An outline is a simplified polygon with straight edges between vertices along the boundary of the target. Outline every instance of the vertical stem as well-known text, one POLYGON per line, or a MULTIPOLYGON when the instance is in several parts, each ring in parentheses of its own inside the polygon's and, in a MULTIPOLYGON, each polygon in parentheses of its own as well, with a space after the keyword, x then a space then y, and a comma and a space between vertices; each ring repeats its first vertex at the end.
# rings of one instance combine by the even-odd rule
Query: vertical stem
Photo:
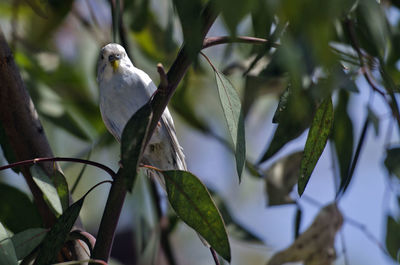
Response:
POLYGON ((92 253, 91 258, 95 259, 99 259, 107 261, 109 258, 114 237, 120 215, 125 198, 127 193, 125 181, 119 171, 111 187, 105 207, 102 219, 100 225, 95 246, 92 253))

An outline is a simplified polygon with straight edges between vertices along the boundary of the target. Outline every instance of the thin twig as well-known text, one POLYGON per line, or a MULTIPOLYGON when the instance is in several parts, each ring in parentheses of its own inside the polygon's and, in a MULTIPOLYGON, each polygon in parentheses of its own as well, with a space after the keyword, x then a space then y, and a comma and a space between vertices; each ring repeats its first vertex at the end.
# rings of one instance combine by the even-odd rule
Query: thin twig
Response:
POLYGON ((210 247, 210 251, 212 254, 213 260, 214 258, 215 265, 220 265, 220 263, 217 255, 214 249, 210 247))
MULTIPOLYGON (((202 49, 205 49, 214 46, 222 44, 235 43, 241 43, 260 44, 264 44, 270 42, 266 39, 253 37, 245 36, 232 37, 230 36, 218 36, 216 37, 208 37, 204 39, 202 49)), ((277 43, 272 43, 271 46, 275 48, 281 46, 277 43)))
POLYGON ((85 164, 93 166, 101 169, 105 171, 114 179, 116 175, 116 174, 112 169, 108 167, 103 164, 96 162, 84 159, 73 158, 65 157, 49 157, 45 158, 38 158, 27 160, 16 162, 8 165, 2 166, 0 167, 0 171, 11 168, 14 168, 20 166, 24 166, 39 163, 52 161, 53 162, 72 162, 85 164))
POLYGON ((366 135, 367 130, 369 123, 369 119, 367 115, 363 127, 357 146, 353 159, 351 163, 350 169, 345 181, 338 192, 336 198, 338 202, 349 184, 352 177, 354 173, 356 165, 357 165, 360 153, 363 146, 366 135))
POLYGON ((355 220, 348 217, 344 217, 345 221, 350 225, 357 228, 370 240, 377 245, 382 252, 386 255, 390 257, 390 256, 386 249, 378 239, 367 229, 365 225, 355 220))

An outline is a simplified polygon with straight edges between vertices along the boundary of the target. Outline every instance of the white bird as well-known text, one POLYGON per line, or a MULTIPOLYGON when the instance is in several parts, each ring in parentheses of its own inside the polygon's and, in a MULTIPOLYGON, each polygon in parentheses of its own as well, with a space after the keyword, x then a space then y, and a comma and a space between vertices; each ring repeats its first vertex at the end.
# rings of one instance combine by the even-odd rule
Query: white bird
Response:
MULTIPOLYGON (((103 121, 111 134, 120 142, 123 129, 133 114, 148 101, 157 89, 150 77, 143 71, 135 67, 127 55, 125 50, 120 44, 110 43, 101 49, 97 65, 97 80, 100 92, 100 109, 103 121)), ((150 140, 143 154, 142 162, 163 170, 186 170, 186 166, 185 159, 182 148, 177 139, 172 117, 167 107, 166 108, 155 131, 150 140)))

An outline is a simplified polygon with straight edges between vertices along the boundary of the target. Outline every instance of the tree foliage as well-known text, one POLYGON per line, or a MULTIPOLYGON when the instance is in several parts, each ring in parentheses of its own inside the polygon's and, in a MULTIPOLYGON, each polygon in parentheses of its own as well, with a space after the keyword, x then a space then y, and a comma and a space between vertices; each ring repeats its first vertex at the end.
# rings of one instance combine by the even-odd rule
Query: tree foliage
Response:
MULTIPOLYGON (((237 221, 224 192, 212 190, 213 185, 204 185, 202 172, 164 171, 139 162, 144 149, 167 103, 188 128, 216 140, 229 151, 234 170, 226 166, 226 172, 237 172, 231 176, 240 190, 243 180, 265 181, 269 207, 297 203, 297 214, 293 217, 298 237, 290 246, 273 257, 269 264, 298 261, 308 264, 331 264, 335 258, 334 240, 346 216, 339 210, 343 196, 351 192, 355 173, 365 146, 372 140, 367 135, 370 127, 374 127, 376 136, 382 135, 382 123, 388 124, 384 150, 387 156, 376 162, 387 176, 386 181, 392 185, 391 196, 398 199, 400 153, 397 129, 400 129, 400 113, 398 104, 400 45, 400 6, 396 1, 358 0, 315 1, 232 0, 88 1, 35 0, 17 1, 8 0, 0 2, 0 25, 14 56, 0 56, 0 70, 4 72, 13 61, 33 102, 17 108, 36 110, 54 150, 62 158, 25 157, 23 162, 12 135, 19 121, 11 120, 12 115, 0 115, 0 141, 4 164, 13 164, 0 169, 13 168, 15 174, 23 174, 31 192, 26 193, 1 178, 0 190, 0 260, 15 265, 21 260, 44 264, 78 259, 70 248, 73 226, 79 217, 86 193, 95 184, 84 181, 79 184, 84 197, 72 194, 82 178, 88 180, 94 175, 83 170, 79 173, 64 167, 64 175, 55 161, 82 163, 100 168, 112 177, 112 188, 105 196, 107 203, 99 218, 97 241, 91 243, 92 235, 78 236, 90 249, 87 258, 108 260, 126 193, 140 194, 143 203, 136 212, 135 242, 138 246, 130 257, 137 262, 157 264, 163 255, 167 264, 176 264, 174 245, 170 239, 182 221, 198 233, 210 248, 215 263, 230 262, 232 256, 231 239, 262 244, 258 236, 237 221), (98 108, 95 75, 97 56, 99 48, 110 41, 122 44, 135 65, 145 70, 156 80, 156 65, 161 62, 169 72, 160 72, 161 88, 143 108, 133 115, 122 134, 121 153, 108 155, 106 161, 96 162, 103 150, 110 150, 117 144, 103 126, 98 108), (334 179, 335 196, 303 234, 299 235, 302 212, 299 202, 307 196, 309 183, 319 177, 314 170, 323 154, 330 157, 332 168, 328 175, 334 179), (249 139, 257 129, 245 125, 256 118, 273 130, 271 135, 262 134, 262 139, 249 139), (164 177, 166 195, 161 195, 156 183, 142 177, 142 167, 164 177), (366 94, 370 95, 368 100, 356 107, 364 113, 362 118, 356 115, 352 104, 366 94), (265 99, 274 100, 276 106, 270 114, 265 99), (249 148, 249 141, 257 142, 261 153, 249 148), (293 151, 289 146, 295 143, 302 145, 302 150, 293 151), (333 208, 335 218, 327 217, 327 209, 333 208), (359 134, 356 129, 361 122, 363 126, 359 134), (113 163, 116 170, 109 167, 113 163)), ((386 234, 384 254, 398 262, 400 246, 400 231, 399 220, 394 211, 381 213, 387 221, 386 234)), ((0 77, 0 100, 8 110, 5 90, 9 85, 0 77)), ((31 152, 35 147, 25 146, 31 152)))

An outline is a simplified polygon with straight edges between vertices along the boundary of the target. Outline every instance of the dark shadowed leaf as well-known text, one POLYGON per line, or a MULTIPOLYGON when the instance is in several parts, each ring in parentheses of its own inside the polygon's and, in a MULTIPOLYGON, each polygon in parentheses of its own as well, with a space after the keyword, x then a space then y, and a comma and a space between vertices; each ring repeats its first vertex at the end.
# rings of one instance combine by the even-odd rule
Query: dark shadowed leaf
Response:
POLYGON ((56 222, 51 229, 47 234, 43 240, 43 243, 40 247, 38 255, 35 261, 34 265, 45 265, 54 263, 58 254, 66 240, 71 229, 79 215, 81 209, 84 201, 84 197, 73 204, 58 218, 56 222))
POLYGON ((222 256, 225 260, 230 261, 231 257, 230 250, 230 246, 224 223, 219 212, 212 199, 207 189, 201 181, 195 176, 189 172, 185 171, 172 171, 163 171, 169 202, 176 213, 185 223, 191 227, 206 240, 217 253, 222 256))
POLYGON ((394 174, 397 178, 400 178, 400 148, 398 147, 396 148, 391 148, 387 149, 386 157, 384 163, 387 169, 390 174, 394 174))
POLYGON ((231 34, 234 35, 236 34, 236 29, 237 25, 253 7, 259 1, 250 0, 246 1, 236 0, 218 0, 220 1, 215 1, 215 2, 218 7, 222 12, 222 15, 231 34))
POLYGON ((290 197, 290 193, 297 182, 300 170, 300 166, 303 155, 303 151, 297 152, 284 157, 271 165, 265 173, 266 189, 267 194, 268 198, 268 205, 271 206, 294 203, 294 200, 290 197))
POLYGON ((129 1, 125 3, 125 7, 128 8, 130 13, 131 13, 132 19, 130 26, 131 29, 136 32, 141 31, 145 26, 147 22, 149 15, 149 1, 147 0, 141 0, 139 1, 129 1))
POLYGON ((245 135, 244 122, 243 116, 242 112, 240 99, 237 90, 233 86, 229 80, 221 73, 215 71, 216 78, 219 96, 223 110, 224 114, 228 127, 235 152, 236 163, 236 167, 238 175, 240 181, 246 157, 245 135))
POLYGON ((390 216, 387 217, 386 236, 386 246, 387 250, 392 258, 397 261, 399 261, 400 239, 400 223, 390 216))
POLYGON ((53 181, 48 177, 46 173, 41 167, 39 164, 34 164, 30 169, 33 179, 45 196, 46 201, 51 208, 58 214, 61 214, 63 211, 61 201, 57 191, 57 189, 53 181))
POLYGON ((298 191, 299 195, 302 195, 306 186, 317 163, 325 147, 331 131, 333 120, 333 107, 331 98, 329 97, 323 101, 317 110, 309 131, 307 139, 304 150, 304 155, 301 164, 300 173, 298 181, 298 191))
POLYGON ((18 262, 14 247, 10 237, 9 236, 6 230, 0 222, 0 264, 9 265, 18 265, 18 262))
POLYGON ((42 241, 46 235, 48 231, 48 229, 40 228, 31 228, 26 230, 25 230, 14 235, 11 239, 14 246, 15 250, 18 260, 22 260, 23 259, 33 251, 42 241))
POLYGON ((26 229, 33 227, 41 227, 42 223, 41 219, 36 207, 26 194, 15 188, 6 184, 0 183, 0 222, 12 232, 17 233, 26 229))
POLYGON ((334 118, 331 137, 333 141, 334 145, 339 166, 340 178, 340 184, 339 189, 343 189, 348 175, 352 159, 353 153, 354 143, 353 125, 351 120, 347 111, 348 101, 349 95, 347 91, 341 90, 339 93, 339 100, 334 113, 334 118))
POLYGON ((288 98, 286 96, 282 96, 280 102, 283 102, 278 105, 277 112, 280 112, 279 117, 275 114, 274 121, 279 123, 267 150, 258 163, 266 161, 279 151, 282 147, 292 140, 300 136, 311 123, 314 111, 314 101, 311 96, 302 91, 294 91, 289 93, 288 98))
POLYGON ((300 206, 298 204, 297 206, 295 218, 294 227, 294 238, 296 239, 298 238, 300 234, 300 230, 302 218, 302 210, 300 206))
POLYGON ((190 58, 194 59, 197 55, 202 46, 202 38, 201 40, 202 33, 201 31, 202 21, 200 16, 202 8, 202 0, 193 0, 189 1, 185 0, 173 0, 174 5, 176 9, 181 23, 185 44, 187 48, 187 53, 190 58))
POLYGON ((128 191, 131 191, 135 180, 137 175, 137 170, 144 147, 147 133, 152 116, 152 109, 150 104, 146 104, 138 110, 130 119, 126 125, 123 131, 121 139, 121 155, 122 163, 121 174, 125 179, 128 191))

